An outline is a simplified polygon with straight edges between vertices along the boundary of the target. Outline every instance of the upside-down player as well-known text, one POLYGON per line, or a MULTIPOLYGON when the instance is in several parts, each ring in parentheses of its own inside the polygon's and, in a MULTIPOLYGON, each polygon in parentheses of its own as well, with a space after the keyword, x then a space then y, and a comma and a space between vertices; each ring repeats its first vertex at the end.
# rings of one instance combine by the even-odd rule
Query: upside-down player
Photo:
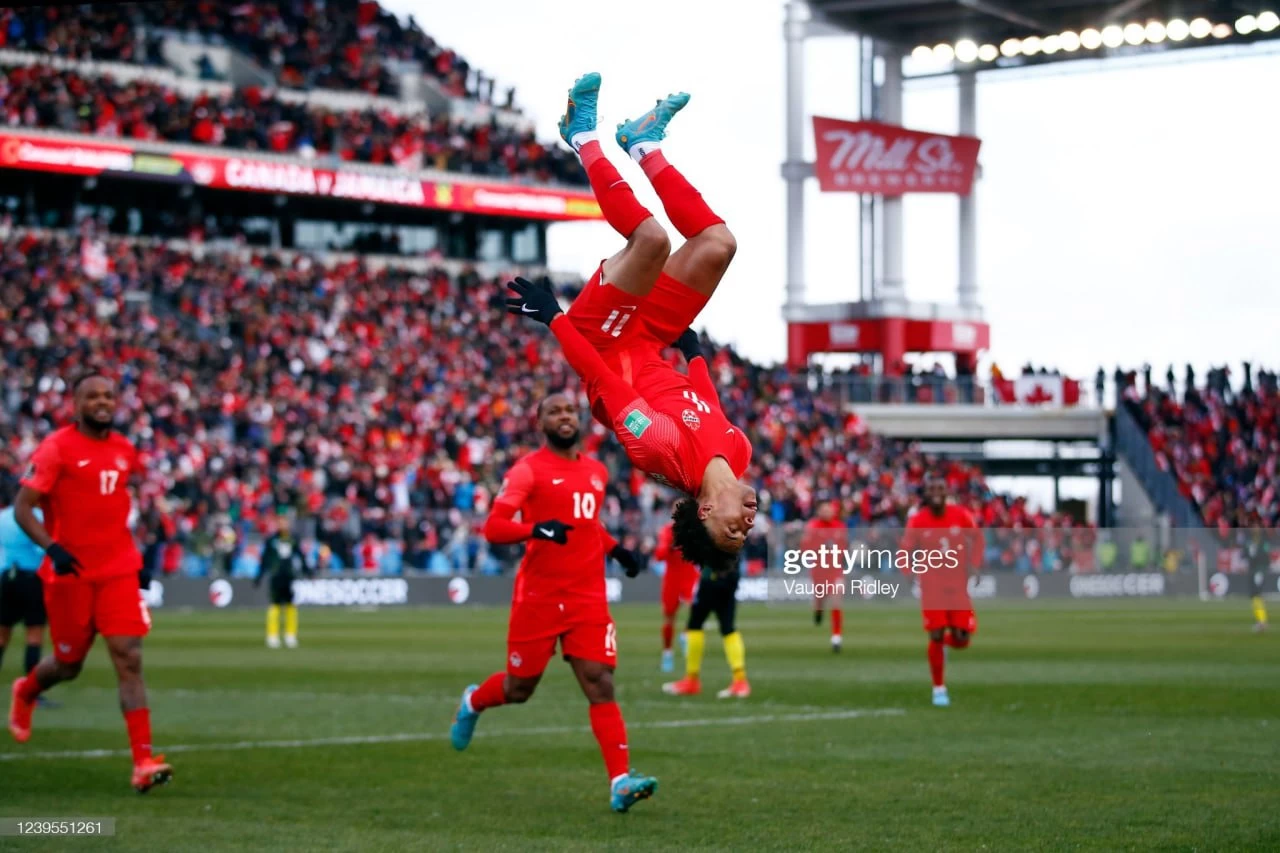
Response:
POLYGON ((937 475, 927 478, 924 488, 924 505, 908 518, 901 548, 911 554, 921 589, 921 601, 924 630, 929 633, 928 658, 933 686, 932 704, 939 707, 950 706, 949 696, 945 684, 946 648, 965 649, 978 627, 968 589, 969 572, 979 569, 982 555, 981 534, 971 513, 966 508, 948 502, 946 481, 937 475))
POLYGON ((76 423, 53 432, 38 446, 15 502, 17 522, 46 555, 41 570, 53 655, 42 660, 27 676, 13 682, 8 729, 19 743, 29 740, 35 700, 42 691, 78 676, 96 634, 102 634, 117 676, 120 704, 125 720, 133 758, 132 786, 141 793, 170 780, 173 771, 161 756, 152 756, 150 719, 142 673, 142 640, 152 625, 141 591, 142 560, 127 524, 131 505, 128 489, 129 476, 138 470, 137 452, 127 438, 112 430, 117 398, 114 382, 94 372, 78 379, 73 386, 76 423), (37 504, 43 511, 43 522, 34 517, 37 504))
POLYGON ((820 563, 811 571, 815 589, 814 606, 814 625, 820 625, 824 608, 831 611, 830 640, 833 653, 839 653, 842 647, 843 599, 842 589, 845 579, 842 566, 833 558, 832 550, 844 551, 847 544, 847 528, 844 522, 837 517, 837 503, 833 501, 824 501, 819 505, 817 515, 806 524, 802 540, 802 549, 820 554, 826 549, 827 558, 825 567, 820 563), (820 596, 816 590, 824 590, 820 596))
POLYGON ((687 560, 673 542, 673 524, 668 524, 660 531, 653 555, 655 559, 664 561, 666 566, 661 585, 662 628, 661 633, 663 646, 661 665, 661 672, 670 673, 675 669, 672 648, 676 618, 681 602, 690 603, 694 600, 700 576, 699 568, 687 560))
POLYGON ((621 813, 656 792, 657 780, 631 771, 624 720, 614 697, 613 673, 617 660, 616 631, 607 604, 604 569, 606 554, 615 558, 633 577, 639 568, 638 558, 611 538, 598 521, 597 511, 604 499, 607 471, 602 463, 579 452, 579 417, 574 403, 565 394, 552 394, 542 401, 537 415, 546 440, 544 447, 519 459, 508 472, 482 532, 493 544, 529 543, 516 578, 509 624, 507 668, 465 689, 451 731, 451 742, 458 751, 468 747, 481 711, 503 705, 525 703, 533 694, 558 643, 588 700, 591 728, 599 744, 609 777, 612 809, 621 813))
POLYGON ((687 240, 672 254, 666 233, 606 157, 596 136, 596 111, 601 76, 591 72, 574 83, 560 134, 579 154, 606 220, 628 241, 622 250, 604 262, 564 316, 548 281, 535 284, 520 278, 508 285, 517 295, 507 300, 508 310, 547 323, 560 342, 567 360, 586 383, 594 417, 616 434, 635 466, 691 497, 678 502, 673 516, 691 523, 677 524, 675 542, 687 559, 703 567, 736 563, 756 514, 756 492, 739 481, 751 458, 750 440, 724 417, 705 359, 698 356, 696 336, 687 330, 717 288, 737 248, 733 235, 684 177, 667 162, 659 146, 669 121, 688 102, 688 94, 670 95, 640 119, 620 125, 615 139, 647 174, 673 224, 687 240), (661 352, 676 341, 689 360, 687 377, 669 366, 661 352))

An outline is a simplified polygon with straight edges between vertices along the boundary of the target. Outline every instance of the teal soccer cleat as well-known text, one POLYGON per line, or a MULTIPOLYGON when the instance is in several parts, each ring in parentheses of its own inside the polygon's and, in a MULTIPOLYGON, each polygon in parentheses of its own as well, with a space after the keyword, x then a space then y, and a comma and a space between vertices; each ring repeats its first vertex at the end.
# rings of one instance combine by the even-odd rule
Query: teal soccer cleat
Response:
POLYGON ((618 125, 615 140, 629 155, 634 146, 645 143, 654 144, 661 142, 665 138, 667 125, 674 116, 688 104, 691 95, 684 93, 676 93, 656 102, 655 107, 639 119, 626 121, 618 125))
POLYGON ((566 110, 559 123, 560 134, 564 141, 572 146, 575 135, 596 130, 598 97, 601 84, 601 75, 596 72, 589 72, 576 80, 569 92, 566 110))
POLYGON ((641 776, 633 768, 627 775, 617 779, 611 786, 611 806, 614 811, 620 813, 625 813, 636 803, 652 796, 656 792, 658 783, 654 777, 641 776))
POLYGON ((465 688, 450 731, 450 739, 455 750, 461 751, 467 748, 472 739, 480 713, 468 709, 468 698, 479 688, 475 683, 465 688))
POLYGON ((933 689, 932 704, 936 707, 950 707, 950 700, 946 687, 936 687, 933 689))

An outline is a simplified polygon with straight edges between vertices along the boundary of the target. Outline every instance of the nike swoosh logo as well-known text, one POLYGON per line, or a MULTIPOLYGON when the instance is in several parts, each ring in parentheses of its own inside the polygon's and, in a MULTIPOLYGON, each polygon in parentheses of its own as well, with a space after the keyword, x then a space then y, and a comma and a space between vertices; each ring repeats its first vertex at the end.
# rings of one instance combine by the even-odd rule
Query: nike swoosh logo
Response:
POLYGON ((82 460, 78 462, 77 467, 84 467, 90 464, 91 460, 82 460))
POLYGON ((558 485, 564 482, 564 478, 559 478, 557 479, 553 479, 552 482, 553 485, 558 485))
POLYGON ((522 305, 521 308, 522 312, 527 314, 536 313, 538 309, 531 309, 526 305, 522 305))
POLYGON ((726 430, 726 434, 731 434, 734 432, 734 428, 730 427, 732 428, 730 428, 726 430))
POLYGON ((547 536, 555 536, 555 531, 551 529, 543 528, 539 528, 540 532, 547 536))

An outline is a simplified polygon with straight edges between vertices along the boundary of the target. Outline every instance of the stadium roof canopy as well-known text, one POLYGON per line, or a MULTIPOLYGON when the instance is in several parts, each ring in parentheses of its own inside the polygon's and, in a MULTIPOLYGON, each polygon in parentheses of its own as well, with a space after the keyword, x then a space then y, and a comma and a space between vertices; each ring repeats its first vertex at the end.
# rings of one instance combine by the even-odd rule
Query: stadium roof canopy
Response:
POLYGON ((918 57, 957 62, 955 70, 1008 67, 1076 59, 1083 59, 1280 39, 1280 0, 995 0, 808 0, 814 23, 896 44, 918 57))

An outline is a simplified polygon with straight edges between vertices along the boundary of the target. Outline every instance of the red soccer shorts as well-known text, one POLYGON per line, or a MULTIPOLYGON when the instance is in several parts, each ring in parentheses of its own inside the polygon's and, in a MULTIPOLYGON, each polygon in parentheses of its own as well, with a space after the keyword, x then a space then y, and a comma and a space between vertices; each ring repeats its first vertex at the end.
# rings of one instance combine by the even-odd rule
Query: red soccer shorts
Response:
POLYGON ((44 592, 49 628, 55 656, 62 663, 78 663, 86 657, 96 635, 145 637, 150 631, 151 618, 139 587, 137 574, 131 573, 100 580, 90 580, 45 584, 44 592))
POLYGON ((695 572, 675 571, 669 570, 663 576, 661 587, 661 597, 662 611, 665 616, 671 616, 676 613, 681 602, 691 603, 694 599, 701 574, 695 572))
MULTIPOLYGON (((603 262, 570 308, 567 315, 585 339, 603 355, 646 343, 660 349, 670 346, 691 325, 708 301, 707 297, 662 272, 648 296, 637 297, 603 280, 603 262)), ((605 358, 611 367, 615 365, 611 359, 605 358)))
POLYGON ((958 630, 973 634, 977 629, 976 613, 972 610, 927 610, 922 611, 924 630, 930 632, 946 629, 958 630))
POLYGON ((815 586, 815 606, 819 609, 831 608, 840 609, 844 599, 844 589, 847 585, 848 581, 841 568, 830 567, 826 568, 816 567, 811 572, 811 580, 815 586), (818 587, 823 591, 822 597, 816 594, 818 587))
POLYGON ((558 640, 564 658, 577 658, 617 667, 617 646, 615 625, 605 604, 585 604, 527 603, 513 604, 509 625, 508 640, 507 673, 513 677, 532 678, 542 674, 554 653, 558 640))

